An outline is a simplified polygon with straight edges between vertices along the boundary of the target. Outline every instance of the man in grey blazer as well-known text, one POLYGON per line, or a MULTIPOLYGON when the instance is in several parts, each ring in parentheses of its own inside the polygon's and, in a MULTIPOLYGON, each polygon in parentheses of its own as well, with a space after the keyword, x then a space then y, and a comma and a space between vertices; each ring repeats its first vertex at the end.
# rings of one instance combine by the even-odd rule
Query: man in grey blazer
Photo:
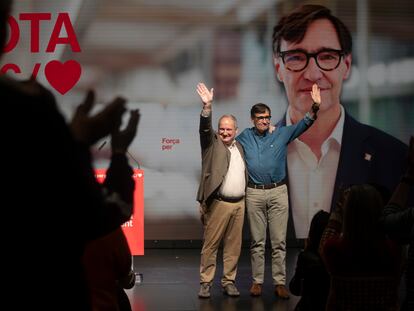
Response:
POLYGON ((223 115, 218 122, 218 132, 214 131, 211 124, 211 115, 214 90, 210 90, 202 83, 198 83, 197 91, 203 103, 203 109, 200 116, 200 140, 202 152, 202 174, 197 196, 200 206, 201 217, 204 227, 204 240, 201 253, 200 274, 200 290, 198 296, 202 298, 210 298, 210 291, 216 268, 216 258, 219 245, 223 240, 223 275, 221 281, 224 293, 230 296, 240 296, 239 292, 234 284, 237 271, 237 265, 240 253, 242 240, 242 230, 244 218, 245 204, 244 200, 247 175, 245 166, 243 150, 240 144, 234 140, 237 133, 237 119, 231 115, 223 115))

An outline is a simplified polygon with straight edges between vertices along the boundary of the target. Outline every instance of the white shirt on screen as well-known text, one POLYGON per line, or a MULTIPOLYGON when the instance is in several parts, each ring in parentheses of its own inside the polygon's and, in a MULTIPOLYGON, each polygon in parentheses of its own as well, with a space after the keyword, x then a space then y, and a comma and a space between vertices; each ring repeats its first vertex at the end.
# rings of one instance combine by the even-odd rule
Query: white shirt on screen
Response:
MULTIPOLYGON (((325 211, 330 212, 332 196, 334 188, 340 153, 344 122, 344 109, 341 105, 341 116, 331 134, 323 143, 321 147, 321 157, 319 161, 315 155, 308 146, 297 138, 289 144, 287 157, 288 165, 289 187, 289 195, 296 236, 296 238, 307 238, 311 220, 315 213, 321 209, 325 211)), ((286 114, 286 125, 291 125, 290 112, 289 107, 286 114)))

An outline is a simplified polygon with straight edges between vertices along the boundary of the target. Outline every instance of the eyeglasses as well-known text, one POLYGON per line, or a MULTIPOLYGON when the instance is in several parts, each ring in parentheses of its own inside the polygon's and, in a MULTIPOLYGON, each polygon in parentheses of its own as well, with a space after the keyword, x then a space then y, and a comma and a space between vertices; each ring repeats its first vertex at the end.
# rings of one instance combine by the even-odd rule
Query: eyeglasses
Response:
POLYGON ((270 114, 269 116, 255 116, 256 119, 261 120, 270 120, 271 118, 270 114))
POLYGON ((291 71, 298 72, 304 70, 307 66, 311 57, 315 59, 317 66, 321 69, 325 71, 330 71, 336 69, 339 65, 342 58, 345 54, 342 50, 328 49, 324 49, 316 53, 308 53, 302 50, 298 50, 280 51, 278 53, 287 69, 291 71))

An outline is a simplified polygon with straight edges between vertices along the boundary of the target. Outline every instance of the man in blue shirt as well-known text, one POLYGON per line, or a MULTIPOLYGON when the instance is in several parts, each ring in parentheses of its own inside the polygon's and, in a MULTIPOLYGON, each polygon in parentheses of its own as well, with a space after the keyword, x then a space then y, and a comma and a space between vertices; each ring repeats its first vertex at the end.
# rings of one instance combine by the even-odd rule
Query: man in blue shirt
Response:
POLYGON ((299 136, 311 126, 316 117, 320 102, 320 91, 316 83, 310 92, 314 103, 311 109, 301 121, 291 126, 281 126, 271 132, 269 131, 271 111, 267 105, 261 103, 254 105, 251 109, 251 117, 254 127, 246 129, 235 139, 243 146, 249 177, 246 193, 246 206, 250 229, 251 239, 251 256, 253 285, 250 290, 251 295, 256 296, 261 295, 261 288, 264 280, 266 229, 269 223, 269 230, 272 252, 272 276, 275 287, 275 294, 282 299, 289 299, 289 293, 285 287, 286 279, 285 257, 286 253, 286 233, 288 217, 288 194, 285 180, 286 172, 287 145, 299 136))

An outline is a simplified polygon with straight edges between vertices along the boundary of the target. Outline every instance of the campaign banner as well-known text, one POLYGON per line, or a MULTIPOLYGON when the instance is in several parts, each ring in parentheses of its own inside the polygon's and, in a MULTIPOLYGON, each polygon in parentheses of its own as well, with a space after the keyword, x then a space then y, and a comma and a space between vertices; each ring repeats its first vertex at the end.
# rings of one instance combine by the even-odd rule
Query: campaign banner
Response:
MULTIPOLYGON (((144 171, 140 169, 133 169, 133 178, 135 182, 134 201, 134 205, 133 214, 130 220, 126 222, 121 226, 128 242, 132 255, 144 255, 144 171)), ((99 183, 103 183, 106 177, 106 169, 95 169, 95 177, 99 183)))

